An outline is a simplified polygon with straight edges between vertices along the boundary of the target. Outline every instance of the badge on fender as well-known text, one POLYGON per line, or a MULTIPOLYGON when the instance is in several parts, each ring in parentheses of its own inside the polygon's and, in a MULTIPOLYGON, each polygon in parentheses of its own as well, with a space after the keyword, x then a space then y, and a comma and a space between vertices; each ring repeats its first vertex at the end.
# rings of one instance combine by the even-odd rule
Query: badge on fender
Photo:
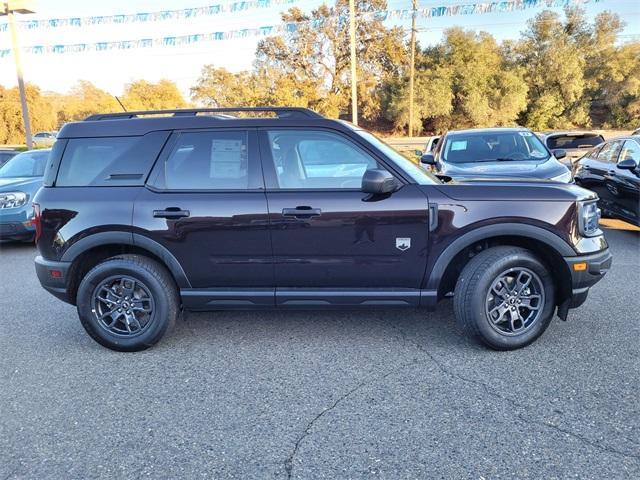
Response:
POLYGON ((406 251, 407 250, 411 247, 411 238, 396 238, 396 248, 402 251, 406 251))

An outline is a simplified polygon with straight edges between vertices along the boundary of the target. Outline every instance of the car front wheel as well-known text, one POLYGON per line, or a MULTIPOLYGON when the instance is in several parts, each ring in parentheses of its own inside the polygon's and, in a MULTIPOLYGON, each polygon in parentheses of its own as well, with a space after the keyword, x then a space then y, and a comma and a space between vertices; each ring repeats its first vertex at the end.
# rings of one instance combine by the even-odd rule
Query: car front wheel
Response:
POLYGON ((120 351, 139 351, 150 347, 160 340, 169 327, 173 325, 178 314, 179 303, 177 290, 173 280, 168 271, 156 261, 140 255, 124 255, 110 258, 99 264, 89 271, 80 284, 77 295, 77 308, 82 325, 91 337, 105 347, 120 351))
POLYGON ((523 347, 533 342, 544 332, 551 322, 555 309, 555 287, 553 279, 545 265, 530 251, 519 247, 495 247, 483 251, 470 260, 463 270, 456 284, 454 299, 454 310, 457 320, 469 334, 491 348, 499 350, 510 350, 523 347))

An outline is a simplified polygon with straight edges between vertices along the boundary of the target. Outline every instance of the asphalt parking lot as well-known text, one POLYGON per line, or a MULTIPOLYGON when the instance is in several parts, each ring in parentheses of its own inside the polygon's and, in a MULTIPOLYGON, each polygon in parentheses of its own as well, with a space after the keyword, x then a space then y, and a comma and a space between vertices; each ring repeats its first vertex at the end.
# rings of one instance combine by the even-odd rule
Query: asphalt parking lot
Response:
POLYGON ((491 352, 461 337, 454 324, 451 303, 447 300, 437 314, 409 311, 190 314, 153 350, 132 354, 111 352, 91 340, 81 327, 73 307, 60 302, 39 288, 32 263, 36 251, 31 245, 0 245, 0 479, 27 478, 311 478, 640 478, 640 232, 607 230, 615 264, 606 278, 594 287, 586 304, 571 313, 569 322, 554 321, 544 336, 527 349, 505 353, 491 352))

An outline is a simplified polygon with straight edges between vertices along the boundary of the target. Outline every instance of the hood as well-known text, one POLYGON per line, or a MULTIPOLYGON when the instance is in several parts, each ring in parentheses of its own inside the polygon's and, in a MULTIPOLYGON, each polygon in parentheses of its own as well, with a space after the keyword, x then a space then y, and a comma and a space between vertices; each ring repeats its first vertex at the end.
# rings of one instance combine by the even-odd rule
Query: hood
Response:
POLYGON ((33 195, 43 184, 43 177, 9 177, 5 178, 0 178, 0 192, 5 192, 17 190, 33 195))
POLYGON ((520 178, 514 179, 504 178, 457 178, 453 181, 435 187, 449 197, 455 200, 464 201, 484 200, 533 202, 540 201, 580 201, 597 199, 597 194, 574 184, 568 184, 540 179, 530 179, 524 180, 520 178))
POLYGON ((567 168, 564 166, 553 157, 546 160, 538 162, 534 161, 512 161, 480 162, 458 163, 454 164, 442 162, 442 174, 456 178, 459 177, 504 177, 550 179, 566 172, 567 168))

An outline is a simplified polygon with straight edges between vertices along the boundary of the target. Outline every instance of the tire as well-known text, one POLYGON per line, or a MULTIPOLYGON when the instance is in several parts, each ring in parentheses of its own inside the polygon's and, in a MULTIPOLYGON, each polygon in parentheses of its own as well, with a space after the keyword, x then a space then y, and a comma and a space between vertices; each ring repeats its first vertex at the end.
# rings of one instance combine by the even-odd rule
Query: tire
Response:
POLYGON ((468 334, 485 345, 496 350, 511 350, 525 347, 537 339, 548 327, 555 311, 555 283, 549 271, 541 261, 530 251, 519 247, 504 246, 487 249, 472 258, 464 268, 457 281, 454 294, 454 310, 457 321, 468 334), (528 286, 522 286, 530 278, 528 286))
POLYGON ((82 280, 77 293, 77 309, 80 320, 84 328, 93 339, 105 347, 119 351, 138 351, 146 349, 156 344, 175 323, 179 308, 179 295, 173 279, 165 267, 150 258, 138 255, 123 255, 107 259, 90 270, 82 280))

